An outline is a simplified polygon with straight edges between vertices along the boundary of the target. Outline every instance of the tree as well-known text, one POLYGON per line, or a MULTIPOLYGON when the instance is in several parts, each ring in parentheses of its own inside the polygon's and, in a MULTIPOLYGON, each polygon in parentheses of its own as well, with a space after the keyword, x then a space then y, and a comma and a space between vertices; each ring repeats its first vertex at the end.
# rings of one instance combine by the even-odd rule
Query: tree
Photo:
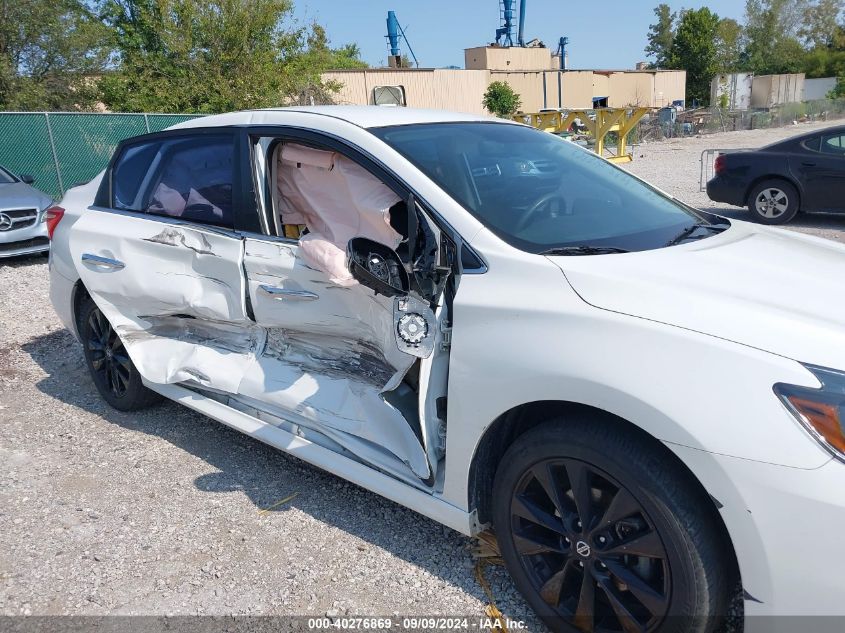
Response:
POLYGON ((674 67, 687 70, 687 100, 706 105, 709 101, 711 80, 717 71, 716 61, 717 57, 716 41, 719 16, 705 7, 695 10, 685 10, 681 14, 670 53, 670 58, 674 67))
POLYGON ((104 69, 110 50, 103 45, 105 30, 96 17, 81 0, 0 0, 0 110, 62 110, 91 109, 96 105, 95 76, 104 69))
POLYGON ((319 25, 293 26, 291 0, 105 0, 100 15, 111 31, 118 58, 115 70, 105 75, 99 83, 104 102, 112 109, 120 111, 159 111, 208 113, 300 103, 328 102, 338 86, 322 82, 321 73, 329 68, 362 66, 357 46, 349 45, 336 49, 331 48, 324 30, 319 25))
POLYGON ((667 4, 661 4, 654 8, 654 13, 657 19, 657 23, 649 25, 648 42, 645 51, 648 57, 654 58, 653 68, 666 68, 670 66, 671 59, 670 54, 674 38, 674 24, 676 15, 667 4))
POLYGON ((845 97, 845 76, 839 76, 834 87, 826 96, 830 99, 840 99, 845 97))
POLYGON ((808 6, 808 0, 746 0, 746 24, 745 28, 746 46, 744 57, 745 70, 758 74, 771 74, 800 72, 803 66, 805 50, 798 39, 803 17, 808 6))
POLYGON ((482 104, 486 109, 497 116, 504 118, 516 113, 521 105, 521 101, 520 97, 513 89, 510 85, 502 81, 493 81, 488 87, 484 94, 482 104))
POLYGON ((724 18, 718 21, 715 44, 716 46, 715 67, 718 72, 724 73, 737 71, 742 63, 743 33, 742 27, 735 19, 724 18))
POLYGON ((798 35, 810 48, 820 48, 833 46, 839 25, 839 19, 843 9, 843 0, 816 0, 816 2, 804 8, 802 23, 798 30, 798 35))

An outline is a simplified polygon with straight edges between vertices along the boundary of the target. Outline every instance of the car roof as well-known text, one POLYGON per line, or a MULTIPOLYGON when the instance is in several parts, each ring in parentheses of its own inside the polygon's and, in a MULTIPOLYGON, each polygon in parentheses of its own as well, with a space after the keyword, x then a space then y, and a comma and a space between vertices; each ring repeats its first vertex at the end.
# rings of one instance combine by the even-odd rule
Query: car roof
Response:
POLYGON ((820 128, 805 132, 770 144, 760 149, 775 149, 781 146, 789 146, 794 143, 798 143, 808 138, 819 135, 840 134, 845 134, 845 125, 838 125, 825 128, 820 128))
POLYGON ((214 126, 245 125, 251 124, 280 125, 290 124, 295 116, 303 114, 318 115, 339 119, 363 128, 426 123, 451 122, 478 122, 504 121, 491 116, 454 112, 443 110, 400 107, 375 106, 331 105, 329 106, 299 106, 242 111, 197 118, 175 125, 172 129, 214 126))

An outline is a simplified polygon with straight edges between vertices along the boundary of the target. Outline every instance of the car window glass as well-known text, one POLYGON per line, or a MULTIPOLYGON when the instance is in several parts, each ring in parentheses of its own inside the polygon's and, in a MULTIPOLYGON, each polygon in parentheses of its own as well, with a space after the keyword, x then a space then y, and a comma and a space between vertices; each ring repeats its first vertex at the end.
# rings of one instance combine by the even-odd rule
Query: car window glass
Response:
POLYGON ((553 135, 524 126, 499 123, 463 123, 421 124, 376 128, 370 131, 406 157, 488 227, 510 244, 527 251, 537 253, 560 247, 594 245, 637 250, 659 248, 699 220, 692 210, 592 153, 553 135))
POLYGON ((147 213, 179 218, 202 223, 229 227, 233 226, 234 147, 232 136, 204 136, 200 138, 178 138, 163 141, 157 157, 158 166, 148 188, 144 209, 147 213))
POLYGON ((841 134, 834 135, 822 136, 821 149, 822 153, 831 154, 842 156, 845 156, 845 135, 841 134))
POLYGON ((113 207, 122 210, 141 210, 138 200, 138 194, 145 177, 150 170, 151 164, 157 153, 161 142, 153 141, 125 147, 112 172, 113 207))

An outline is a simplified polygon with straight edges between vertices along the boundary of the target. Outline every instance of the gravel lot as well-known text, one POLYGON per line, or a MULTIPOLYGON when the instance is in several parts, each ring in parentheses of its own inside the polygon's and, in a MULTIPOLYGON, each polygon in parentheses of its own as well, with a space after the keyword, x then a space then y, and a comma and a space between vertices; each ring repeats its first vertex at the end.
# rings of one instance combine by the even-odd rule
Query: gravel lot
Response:
MULTIPOLYGON (((488 601, 474 576, 469 540, 414 513, 276 451, 170 402, 141 414, 124 414, 108 408, 96 393, 84 367, 80 347, 60 325, 49 303, 46 258, 34 257, 0 262, 0 499, 0 614, 151 614, 374 615, 407 614, 483 616, 488 601), (295 493, 295 499, 264 513, 263 509, 295 493)), ((754 147, 811 128, 804 125, 785 129, 721 134, 638 146, 630 170, 697 207, 716 208, 698 189, 699 153, 706 147, 754 147)), ((510 618, 526 619, 531 630, 540 629, 501 568, 489 568, 487 574, 497 606, 510 618)), ((791 228, 843 240, 845 218, 800 218, 791 228)), ((743 219, 744 212, 730 209, 726 215, 743 219)))

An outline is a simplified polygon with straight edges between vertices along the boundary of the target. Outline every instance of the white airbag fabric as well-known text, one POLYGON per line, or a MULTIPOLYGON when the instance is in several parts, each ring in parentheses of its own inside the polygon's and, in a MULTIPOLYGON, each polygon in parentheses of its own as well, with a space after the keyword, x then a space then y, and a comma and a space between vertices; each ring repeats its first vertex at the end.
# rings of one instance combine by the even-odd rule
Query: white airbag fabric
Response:
POLYGON ((336 153, 287 143, 280 153, 278 161, 278 182, 281 205, 282 223, 287 224, 307 225, 309 232, 300 239, 300 254, 307 264, 327 274, 331 282, 347 286, 356 283, 348 272, 346 258, 346 247, 349 240, 355 237, 365 237, 396 249, 402 238, 390 225, 389 208, 401 200, 393 191, 349 158, 336 153))

